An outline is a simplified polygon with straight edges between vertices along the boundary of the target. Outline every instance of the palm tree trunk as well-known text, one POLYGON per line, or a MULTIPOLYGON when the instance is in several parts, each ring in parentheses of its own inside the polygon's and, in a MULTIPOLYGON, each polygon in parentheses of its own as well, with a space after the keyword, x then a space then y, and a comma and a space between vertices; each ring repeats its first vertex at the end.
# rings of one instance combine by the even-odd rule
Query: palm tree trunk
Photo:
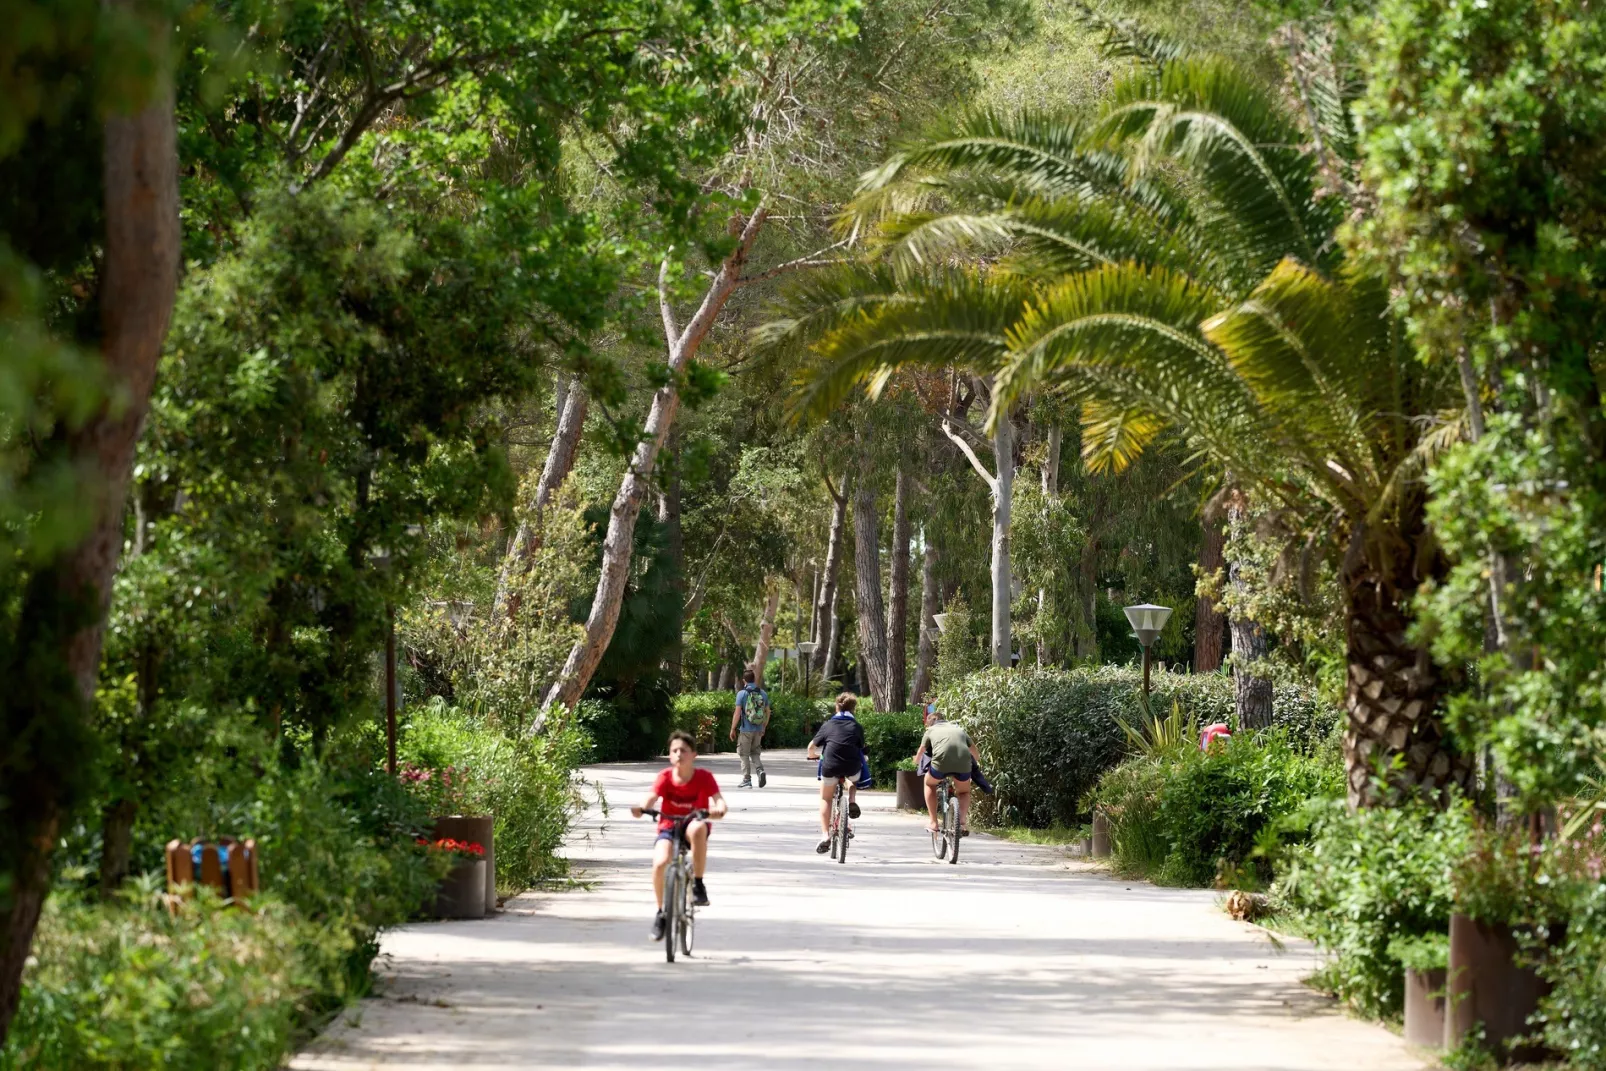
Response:
POLYGON ((854 498, 855 560, 859 654, 863 683, 867 686, 878 710, 889 710, 888 662, 886 622, 881 585, 877 505, 872 481, 867 472, 861 472, 854 498))
MULTIPOLYGON (((1268 655, 1267 639, 1260 626, 1240 613, 1231 618, 1231 628, 1237 720, 1240 729, 1256 729, 1270 726, 1273 716, 1273 688, 1270 679, 1253 672, 1252 665, 1268 655)), ((1242 494, 1234 492, 1228 510, 1228 523, 1234 537, 1240 536, 1245 522, 1247 503, 1242 494)), ((1245 592, 1245 583, 1241 575, 1241 563, 1235 559, 1229 565, 1229 579, 1237 593, 1245 592)))
POLYGON ((556 704, 572 708, 580 700, 612 638, 628 583, 635 525, 658 457, 679 407, 678 378, 707 335, 732 294, 743 284, 742 273, 752 246, 767 216, 762 205, 745 221, 733 216, 728 229, 737 242, 712 280, 696 313, 683 330, 679 330, 669 303, 667 281, 660 275, 660 305, 669 347, 668 380, 655 392, 641 439, 622 478, 612 506, 603 548, 602 566, 582 639, 576 642, 529 729, 532 734, 544 733, 547 710, 556 704))
POLYGON ((892 556, 889 573, 890 601, 890 619, 888 625, 888 684, 889 710, 903 710, 907 704, 908 694, 907 667, 907 623, 911 533, 908 512, 909 478, 901 462, 896 475, 892 556))
POLYGON ((936 583, 937 547, 927 536, 922 571, 917 665, 912 690, 912 703, 919 704, 926 701, 936 660, 936 626, 934 617, 938 610, 939 594, 936 583))
MULTIPOLYGON (((78 427, 59 432, 56 441, 69 465, 88 476, 84 493, 90 521, 82 536, 36 568, 22 594, 16 639, 6 675, 11 699, 0 711, 0 736, 13 751, 2 793, 9 799, 5 836, 0 841, 0 886, 8 886, 0 916, 0 1045, 4 1041, 20 997, 22 971, 51 881, 53 849, 75 802, 72 795, 98 676, 106 611, 123 540, 123 520, 129 479, 176 293, 181 242, 174 98, 171 79, 162 73, 142 109, 108 117, 103 125, 105 235, 101 292, 101 351, 113 399, 78 427), (29 740, 51 740, 50 753, 30 753, 29 740)), ((170 31, 158 22, 151 32, 164 40, 170 31)))
MULTIPOLYGON (((1426 648, 1414 645, 1406 638, 1410 620, 1404 609, 1418 585, 1415 576, 1388 576, 1365 559, 1365 551, 1354 545, 1340 577, 1346 603, 1347 725, 1344 742, 1348 797, 1352 808, 1387 803, 1393 791, 1437 794, 1452 786, 1471 790, 1474 771, 1473 755, 1456 753, 1442 723, 1440 705, 1446 686, 1426 648)), ((1395 571, 1408 574, 1412 563, 1404 562, 1395 571)), ((1358 543, 1365 535, 1360 531, 1352 539, 1358 543)))
MULTIPOLYGON (((1223 662, 1226 625, 1226 617, 1211 599, 1200 597, 1196 604, 1194 671, 1198 673, 1208 673, 1218 670, 1223 662)), ((1219 516, 1205 518, 1203 525, 1203 536, 1199 559, 1199 571, 1204 576, 1212 576, 1222 568, 1224 558, 1225 528, 1219 516)))
POLYGON ((521 599, 519 585, 540 549, 543 539, 542 514, 572 469, 578 451, 588 406, 583 380, 577 374, 569 380, 562 391, 557 411, 558 421, 528 515, 521 519, 503 562, 494 599, 492 621, 511 622, 517 618, 521 599))

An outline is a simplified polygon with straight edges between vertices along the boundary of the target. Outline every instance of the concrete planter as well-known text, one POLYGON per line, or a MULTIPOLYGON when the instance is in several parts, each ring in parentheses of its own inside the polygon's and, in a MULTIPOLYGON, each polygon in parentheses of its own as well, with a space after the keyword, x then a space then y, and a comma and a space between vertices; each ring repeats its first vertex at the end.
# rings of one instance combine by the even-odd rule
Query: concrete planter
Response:
POLYGON ((901 810, 926 811, 924 796, 924 778, 918 771, 908 770, 896 770, 896 807, 901 810))
POLYGON ((450 838, 471 843, 480 843, 485 851, 482 897, 483 901, 482 915, 494 913, 497 907, 495 877, 494 818, 490 816, 454 816, 434 818, 432 839, 450 838))
POLYGON ((462 859, 453 868, 438 889, 434 915, 443 919, 480 919, 486 916, 484 890, 488 866, 484 859, 462 859))
POLYGON ((1446 970, 1442 968, 1423 971, 1407 968, 1405 972, 1404 1037, 1409 1044, 1436 1049, 1443 1045, 1445 1038, 1446 1000, 1446 970))
POLYGON ((1451 918, 1444 1047, 1455 1048, 1480 1022, 1484 1028, 1484 1043, 1504 1061, 1538 1061, 1545 1054, 1534 1046, 1513 1044, 1513 1040, 1532 1031, 1526 1022, 1550 987, 1531 966, 1518 965, 1519 938, 1509 925, 1484 923, 1456 913, 1451 918))

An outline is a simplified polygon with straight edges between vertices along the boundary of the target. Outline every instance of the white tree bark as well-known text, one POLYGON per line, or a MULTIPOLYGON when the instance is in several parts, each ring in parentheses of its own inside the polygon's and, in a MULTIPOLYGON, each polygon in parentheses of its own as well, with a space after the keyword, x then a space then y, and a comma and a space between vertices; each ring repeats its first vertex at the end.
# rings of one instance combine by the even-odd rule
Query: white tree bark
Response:
POLYGON ((529 514, 520 521, 503 562, 493 607, 493 622, 510 622, 517 617, 519 610, 518 583, 529 568, 543 541, 542 515, 572 469, 576 458, 588 407, 588 401, 582 378, 576 374, 559 387, 556 411, 558 420, 529 514))
MULTIPOLYGON (((1058 498, 1058 490, 1062 434, 1060 426, 1054 425, 1049 428, 1045 447, 1046 452, 1041 474, 1042 492, 1046 499, 1052 500, 1058 498)), ((1048 609, 1048 594, 1046 588, 1040 586, 1037 597, 1038 632, 1037 637, 1037 659, 1039 667, 1047 667, 1055 661, 1055 654, 1043 630, 1043 621, 1048 609)))
POLYGON ((729 229, 737 243, 709 284, 698 309, 682 331, 678 326, 669 297, 666 261, 660 273, 660 310, 668 346, 668 381, 655 392, 642 437, 622 478, 612 506, 603 551, 602 566, 583 638, 577 641, 543 702, 541 715, 531 721, 531 733, 544 732, 547 710, 557 703, 572 708, 582 696, 613 635, 628 582, 635 525, 657 460, 679 407, 678 379, 708 334, 732 293, 747 281, 742 274, 753 245, 766 219, 766 209, 761 205, 744 221, 739 215, 731 218, 729 229))
POLYGON ((991 617, 992 635, 991 650, 994 663, 1007 668, 1011 665, 1012 645, 1009 529, 1012 503, 1014 430, 1012 422, 1006 417, 999 421, 994 439, 994 453, 999 475, 989 472, 966 441, 954 431, 947 420, 942 425, 943 433, 956 444, 993 493, 993 523, 991 573, 992 594, 991 617))
POLYGON ((835 610, 845 535, 847 507, 847 491, 846 480, 840 494, 827 477, 826 485, 833 502, 833 510, 829 533, 825 568, 816 605, 814 641, 820 644, 816 651, 816 667, 823 680, 830 672, 835 652, 835 610))
POLYGON ((771 577, 766 584, 768 590, 752 667, 758 684, 763 685, 767 663, 773 638, 780 597, 780 585, 771 577))
POLYGON ((923 703, 931 686, 932 675, 936 659, 936 624, 934 618, 938 610, 938 594, 936 582, 937 547, 923 532, 924 554, 921 578, 921 607, 920 611, 917 662, 910 700, 915 704, 923 703))

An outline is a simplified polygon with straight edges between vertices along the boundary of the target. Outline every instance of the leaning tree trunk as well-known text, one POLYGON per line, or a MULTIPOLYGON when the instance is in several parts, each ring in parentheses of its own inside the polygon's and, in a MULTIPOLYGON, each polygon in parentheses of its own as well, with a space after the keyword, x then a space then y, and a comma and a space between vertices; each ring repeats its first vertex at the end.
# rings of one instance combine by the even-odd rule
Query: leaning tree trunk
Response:
MULTIPOLYGON (((1194 667, 1195 673, 1207 673, 1217 671, 1223 662, 1226 625, 1226 617, 1211 599, 1200 596, 1196 604, 1194 667)), ((1203 536, 1198 566, 1202 577, 1214 576, 1222 567, 1224 558, 1225 530, 1219 515, 1206 518, 1203 523, 1203 536)))
POLYGON ((674 601, 670 611, 674 617, 672 638, 660 667, 672 693, 678 694, 682 688, 684 650, 683 635, 686 610, 686 589, 679 447, 679 433, 671 432, 668 448, 671 456, 671 470, 658 497, 657 519, 664 528, 666 556, 671 564, 674 601))
MULTIPOLYGON (((1237 722, 1241 729, 1256 729, 1270 727, 1273 717, 1273 687, 1269 678, 1254 672, 1253 664, 1266 657, 1269 649, 1266 637, 1260 625, 1239 612, 1230 618, 1237 722)), ((1246 501, 1240 492, 1232 495, 1228 510, 1228 523, 1235 537, 1240 534, 1245 523, 1246 501)), ((1240 595, 1245 594, 1246 584, 1241 574, 1242 562, 1235 560, 1229 564, 1228 575, 1235 592, 1240 595)))
POLYGON ((823 679, 830 674, 835 653, 836 619, 835 611, 845 536, 847 506, 848 502, 846 480, 841 494, 832 488, 827 478, 827 488, 833 500, 833 512, 830 526, 824 578, 820 588, 815 617, 816 626, 813 638, 820 646, 816 649, 817 669, 823 679))
POLYGON ((1011 618, 1012 590, 1009 533, 1012 504, 1014 433, 1012 422, 1006 414, 999 420, 994 441, 996 469, 994 496, 991 570, 992 596, 991 648, 994 664, 1007 668, 1011 666, 1013 653, 1011 618))
POLYGON ((523 580, 541 547, 544 536, 542 521, 544 512, 573 467, 578 451, 588 406, 583 380, 576 374, 566 385, 557 408, 558 421, 528 514, 520 522, 503 561, 493 605, 492 621, 510 623, 516 620, 520 608, 523 580))
POLYGON ((837 611, 839 588, 833 587, 829 604, 827 608, 828 619, 827 628, 828 637, 824 648, 825 654, 821 672, 821 679, 826 680, 834 677, 840 658, 841 621, 837 611))
MULTIPOLYGON (((1394 792, 1437 794, 1452 786, 1470 791, 1474 777, 1474 756, 1455 752, 1441 719, 1441 700, 1446 687, 1427 649, 1407 639, 1410 620, 1404 609, 1419 584, 1414 575, 1389 576, 1366 559, 1362 532, 1356 532, 1340 578, 1345 600, 1347 673, 1346 706, 1348 716, 1344 744, 1348 797, 1352 807, 1387 803, 1394 792)), ((1396 570, 1407 574, 1413 563, 1401 560, 1396 570)))
POLYGON ((598 582, 582 638, 575 643, 543 703, 541 715, 532 720, 530 731, 535 735, 545 731, 546 711, 556 704, 571 708, 580 700, 612 638, 629 580, 635 525, 658 457, 679 407, 678 379, 707 335, 732 293, 743 283, 742 271, 767 214, 762 206, 744 223, 734 216, 729 227, 736 244, 709 285, 700 306, 683 331, 678 329, 668 298, 665 268, 660 277, 660 308, 669 345, 666 382, 655 392, 641 439, 633 453, 611 507, 598 582))
POLYGON ((939 594, 936 583, 937 547, 927 536, 921 578, 921 607, 920 612, 917 663, 912 692, 912 703, 919 704, 925 702, 931 685, 936 658, 936 625, 934 617, 938 610, 939 594))
POLYGON ((773 638, 780 597, 780 585, 772 578, 766 582, 767 595, 752 667, 757 684, 763 685, 767 663, 773 638))
POLYGON ((886 621, 881 590, 877 507, 872 481, 862 472, 854 496, 855 561, 860 673, 879 711, 890 710, 886 621))
POLYGON ((907 704, 908 692, 907 669, 907 623, 911 533, 908 511, 909 478, 901 464, 896 474, 892 555, 889 572, 890 601, 890 619, 888 625, 888 684, 889 710, 903 710, 907 704))
MULTIPOLYGON (((83 494, 90 522, 81 537, 36 567, 23 593, 0 730, 8 753, 1 793, 9 802, 0 842, 0 1044, 19 1003, 22 971, 50 884, 52 852, 83 783, 82 766, 99 667, 105 617, 122 542, 124 507, 130 475, 176 293, 180 251, 175 115, 172 80, 160 74, 143 109, 107 118, 103 124, 105 235, 101 273, 101 349, 113 400, 73 430, 63 430, 52 444, 72 467, 88 477, 83 494)), ((160 37, 169 31, 158 23, 151 30, 160 37)))

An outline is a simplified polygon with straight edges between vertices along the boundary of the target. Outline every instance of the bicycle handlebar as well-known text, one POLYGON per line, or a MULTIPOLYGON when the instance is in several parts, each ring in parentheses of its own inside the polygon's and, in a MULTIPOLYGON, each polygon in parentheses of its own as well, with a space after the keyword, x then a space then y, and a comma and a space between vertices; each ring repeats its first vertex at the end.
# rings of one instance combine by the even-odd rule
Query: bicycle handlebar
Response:
MULTIPOLYGON (((709 811, 702 809, 696 809, 683 816, 666 816, 676 821, 709 820, 709 811)), ((658 809, 647 807, 640 808, 642 816, 657 818, 664 817, 658 809)))

